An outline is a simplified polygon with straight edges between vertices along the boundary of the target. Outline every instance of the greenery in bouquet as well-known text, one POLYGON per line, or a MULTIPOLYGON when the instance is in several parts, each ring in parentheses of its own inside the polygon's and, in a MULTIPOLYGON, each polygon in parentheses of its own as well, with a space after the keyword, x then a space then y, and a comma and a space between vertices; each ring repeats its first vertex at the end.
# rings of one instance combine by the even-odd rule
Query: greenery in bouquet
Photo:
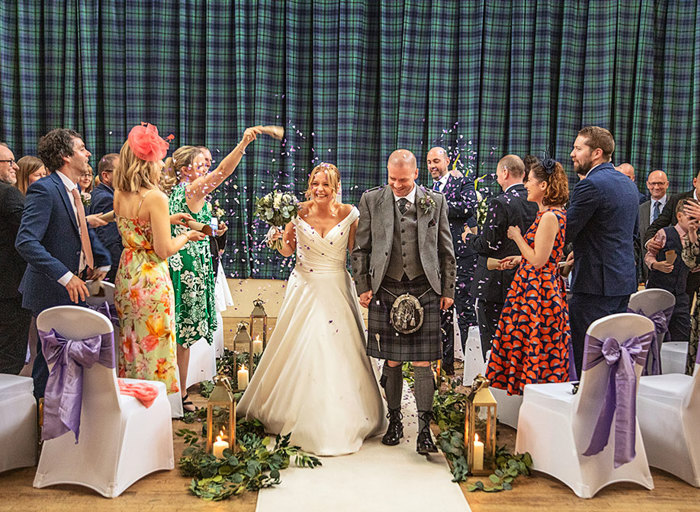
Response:
POLYGON ((283 229, 284 226, 298 215, 298 200, 292 193, 275 190, 260 198, 256 198, 256 204, 255 215, 262 221, 271 226, 265 238, 265 241, 269 248, 277 250, 282 247, 282 239, 271 240, 272 236, 277 229, 283 229))

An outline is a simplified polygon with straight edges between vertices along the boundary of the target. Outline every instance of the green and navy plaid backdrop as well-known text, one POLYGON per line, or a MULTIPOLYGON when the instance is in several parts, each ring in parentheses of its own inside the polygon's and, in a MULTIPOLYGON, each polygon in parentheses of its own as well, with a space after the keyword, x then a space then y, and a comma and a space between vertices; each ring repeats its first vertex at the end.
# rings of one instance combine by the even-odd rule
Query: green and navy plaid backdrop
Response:
MULTIPOLYGON (((448 145, 464 170, 478 176, 491 174, 499 157, 507 152, 541 154, 547 148, 571 170, 568 154, 578 129, 587 123, 609 127, 618 141, 614 162, 630 161, 637 169, 640 191, 650 170, 661 168, 669 172, 672 192, 687 189, 700 165, 700 13, 697 2, 681 0, 559 1, 291 0, 145 0, 140 2, 95 0, 8 0, 0 3, 0 136, 18 156, 35 153, 38 138, 54 126, 80 130, 95 157, 119 150, 130 127, 144 120, 157 124, 162 134, 175 134, 172 146, 206 143, 218 160, 235 146, 247 125, 279 124, 287 128, 284 145, 266 136, 253 143, 233 177, 214 194, 228 214, 231 231, 224 261, 228 275, 242 277, 285 277, 290 265, 259 245, 265 229, 252 219, 254 198, 275 188, 290 187, 300 196, 313 163, 327 161, 337 164, 343 177, 343 200, 356 203, 364 189, 384 183, 386 156, 397 147, 412 149, 422 164, 428 149, 435 144, 448 145)), ((420 179, 428 181, 424 164, 420 179)))

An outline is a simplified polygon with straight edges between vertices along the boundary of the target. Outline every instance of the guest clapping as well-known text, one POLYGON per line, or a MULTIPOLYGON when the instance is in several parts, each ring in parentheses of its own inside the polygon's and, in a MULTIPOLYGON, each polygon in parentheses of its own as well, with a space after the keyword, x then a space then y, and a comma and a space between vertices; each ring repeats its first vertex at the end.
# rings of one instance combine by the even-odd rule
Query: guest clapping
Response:
POLYGON ((528 200, 537 203, 539 210, 534 221, 523 238, 520 228, 514 225, 508 227, 507 236, 516 243, 522 256, 512 256, 502 259, 500 265, 501 269, 511 268, 518 263, 518 268, 509 289, 492 344, 492 348, 486 375, 493 387, 507 390, 508 394, 521 394, 525 384, 545 382, 565 382, 569 380, 570 356, 569 352, 570 336, 568 309, 558 275, 558 266, 563 254, 566 218, 563 207, 568 198, 568 181, 560 163, 548 158, 532 166, 526 184, 528 200))

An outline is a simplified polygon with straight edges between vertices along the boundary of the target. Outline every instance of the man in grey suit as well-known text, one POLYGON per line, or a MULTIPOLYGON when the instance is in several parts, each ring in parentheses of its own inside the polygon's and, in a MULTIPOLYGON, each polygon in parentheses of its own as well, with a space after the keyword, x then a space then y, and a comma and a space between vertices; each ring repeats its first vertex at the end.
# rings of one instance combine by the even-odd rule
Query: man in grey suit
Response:
MULTIPOLYGON (((662 170, 655 170, 649 174, 646 184, 650 193, 651 199, 641 204, 639 208, 639 229, 640 241, 644 239, 644 235, 651 224, 657 219, 664 208, 668 200, 667 191, 669 184, 666 173, 662 170)), ((646 282, 648 275, 648 267, 642 263, 641 266, 641 279, 646 282)), ((641 259, 643 260, 643 254, 641 259)))
POLYGON ((355 237, 355 246, 352 253, 352 267, 361 305, 369 308, 367 355, 386 360, 383 377, 388 408, 389 426, 381 442, 387 445, 397 445, 403 435, 402 416, 400 411, 403 382, 401 362, 412 361, 414 368, 414 391, 419 418, 417 452, 424 455, 437 451, 430 432, 434 391, 434 382, 430 362, 442 358, 440 309, 447 310, 454 302, 456 267, 453 244, 448 221, 448 206, 443 194, 415 186, 418 171, 415 157, 409 150, 393 151, 388 160, 388 185, 365 191, 359 203, 360 218, 355 237))

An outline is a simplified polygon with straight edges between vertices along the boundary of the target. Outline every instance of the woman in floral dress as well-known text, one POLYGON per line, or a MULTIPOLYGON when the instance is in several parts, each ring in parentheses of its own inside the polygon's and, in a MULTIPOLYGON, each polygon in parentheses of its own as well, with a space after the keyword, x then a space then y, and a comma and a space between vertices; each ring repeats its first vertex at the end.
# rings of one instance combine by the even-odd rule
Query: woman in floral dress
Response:
MULTIPOLYGON (((209 240, 189 243, 169 259, 170 273, 175 293, 175 314, 177 329, 177 355, 183 398, 183 406, 186 411, 194 411, 194 406, 187 398, 186 383, 189 361, 189 347, 202 338, 212 345, 214 333, 217 327, 214 286, 209 240)), ((262 131, 259 126, 245 129, 243 139, 221 162, 214 171, 208 173, 204 155, 200 147, 184 146, 175 151, 172 157, 167 160, 165 166, 167 173, 174 174, 176 184, 172 189, 169 200, 169 209, 171 214, 185 213, 196 221, 208 225, 211 219, 211 207, 206 197, 231 175, 241 160, 245 149, 262 131)), ((184 228, 173 225, 172 236, 178 235, 184 228)))
POLYGON ((158 136, 157 128, 152 125, 134 127, 121 150, 119 164, 115 170, 114 182, 115 188, 114 208, 124 247, 115 281, 115 304, 120 321, 119 358, 119 377, 164 381, 168 393, 178 393, 175 344, 174 297, 166 259, 176 253, 189 241, 195 242, 206 237, 200 232, 183 230, 177 237, 170 237, 170 225, 182 223, 191 219, 187 214, 169 215, 167 198, 158 188, 164 157, 169 144, 158 136))

